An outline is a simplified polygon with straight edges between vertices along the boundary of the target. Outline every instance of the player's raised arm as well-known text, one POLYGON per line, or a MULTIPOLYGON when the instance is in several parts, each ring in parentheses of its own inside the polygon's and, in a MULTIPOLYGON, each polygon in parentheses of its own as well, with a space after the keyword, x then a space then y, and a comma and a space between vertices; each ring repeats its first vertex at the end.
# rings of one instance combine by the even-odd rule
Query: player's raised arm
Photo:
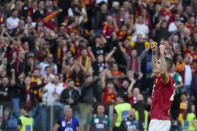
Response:
POLYGON ((155 72, 155 65, 157 61, 157 56, 158 52, 157 47, 157 43, 155 42, 151 42, 152 58, 152 71, 155 72))
POLYGON ((159 46, 160 50, 160 71, 163 82, 166 83, 168 80, 167 69, 167 65, 165 59, 164 50, 165 52, 165 45, 161 45, 159 46))

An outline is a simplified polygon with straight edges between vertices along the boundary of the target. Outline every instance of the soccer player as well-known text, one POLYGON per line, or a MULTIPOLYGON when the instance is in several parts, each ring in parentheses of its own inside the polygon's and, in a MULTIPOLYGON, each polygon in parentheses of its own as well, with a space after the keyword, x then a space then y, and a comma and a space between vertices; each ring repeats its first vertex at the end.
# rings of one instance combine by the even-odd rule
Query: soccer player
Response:
POLYGON ((165 45, 161 45, 159 46, 160 52, 160 59, 157 59, 157 44, 156 42, 152 42, 151 44, 152 54, 152 69, 156 76, 154 82, 152 96, 151 115, 150 113, 151 120, 149 126, 149 131, 169 131, 171 125, 169 112, 172 102, 174 98, 175 89, 174 85, 174 81, 172 77, 171 77, 169 73, 170 73, 172 66, 173 63, 171 59, 167 58, 164 54, 165 50, 165 45))

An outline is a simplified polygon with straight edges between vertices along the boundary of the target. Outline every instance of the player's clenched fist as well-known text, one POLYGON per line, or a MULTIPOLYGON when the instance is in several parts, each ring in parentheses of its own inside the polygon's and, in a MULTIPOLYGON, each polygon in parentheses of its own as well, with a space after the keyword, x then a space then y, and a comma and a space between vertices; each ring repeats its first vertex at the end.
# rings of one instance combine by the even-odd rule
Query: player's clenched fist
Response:
POLYGON ((157 42, 151 42, 151 49, 152 51, 156 51, 157 47, 157 42))
POLYGON ((165 45, 161 45, 159 46, 160 50, 160 53, 163 54, 165 50, 165 45))

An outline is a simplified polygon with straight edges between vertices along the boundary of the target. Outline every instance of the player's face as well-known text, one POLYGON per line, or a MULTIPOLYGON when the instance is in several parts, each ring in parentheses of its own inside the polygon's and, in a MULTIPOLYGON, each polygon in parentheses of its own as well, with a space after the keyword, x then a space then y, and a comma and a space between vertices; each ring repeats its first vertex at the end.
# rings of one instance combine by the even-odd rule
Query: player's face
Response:
POLYGON ((158 60, 157 61, 155 65, 155 72, 157 75, 160 71, 160 59, 158 60))

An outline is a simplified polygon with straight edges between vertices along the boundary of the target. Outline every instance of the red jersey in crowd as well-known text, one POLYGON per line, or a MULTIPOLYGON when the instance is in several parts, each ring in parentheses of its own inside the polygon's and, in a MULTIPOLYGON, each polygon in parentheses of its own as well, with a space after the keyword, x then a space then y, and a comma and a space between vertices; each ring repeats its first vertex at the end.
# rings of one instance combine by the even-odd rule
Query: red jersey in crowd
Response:
POLYGON ((194 28, 192 24, 187 23, 186 22, 185 27, 189 29, 192 34, 194 31, 194 29, 192 28, 194 28))
POLYGON ((115 31, 114 27, 111 25, 106 24, 106 26, 105 24, 102 30, 102 36, 104 36, 106 38, 110 38, 112 33, 115 31))
POLYGON ((190 57, 191 63, 191 67, 195 70, 197 66, 197 52, 195 51, 189 51, 187 48, 184 52, 184 55, 186 55, 190 57))
POLYGON ((165 17, 165 21, 166 20, 168 24, 173 21, 173 13, 171 12, 172 11, 166 8, 163 8, 160 12, 161 15, 165 17))
POLYGON ((169 74, 168 76, 168 80, 165 84, 163 81, 161 77, 162 76, 156 76, 155 80, 154 81, 152 96, 151 115, 151 119, 169 120, 170 120, 169 111, 170 108, 173 101, 174 93, 175 89, 174 85, 174 81, 172 77, 169 74))
POLYGON ((108 89, 104 88, 103 91, 102 102, 105 103, 111 103, 113 99, 115 102, 116 100, 116 96, 114 92, 109 92, 108 89))

